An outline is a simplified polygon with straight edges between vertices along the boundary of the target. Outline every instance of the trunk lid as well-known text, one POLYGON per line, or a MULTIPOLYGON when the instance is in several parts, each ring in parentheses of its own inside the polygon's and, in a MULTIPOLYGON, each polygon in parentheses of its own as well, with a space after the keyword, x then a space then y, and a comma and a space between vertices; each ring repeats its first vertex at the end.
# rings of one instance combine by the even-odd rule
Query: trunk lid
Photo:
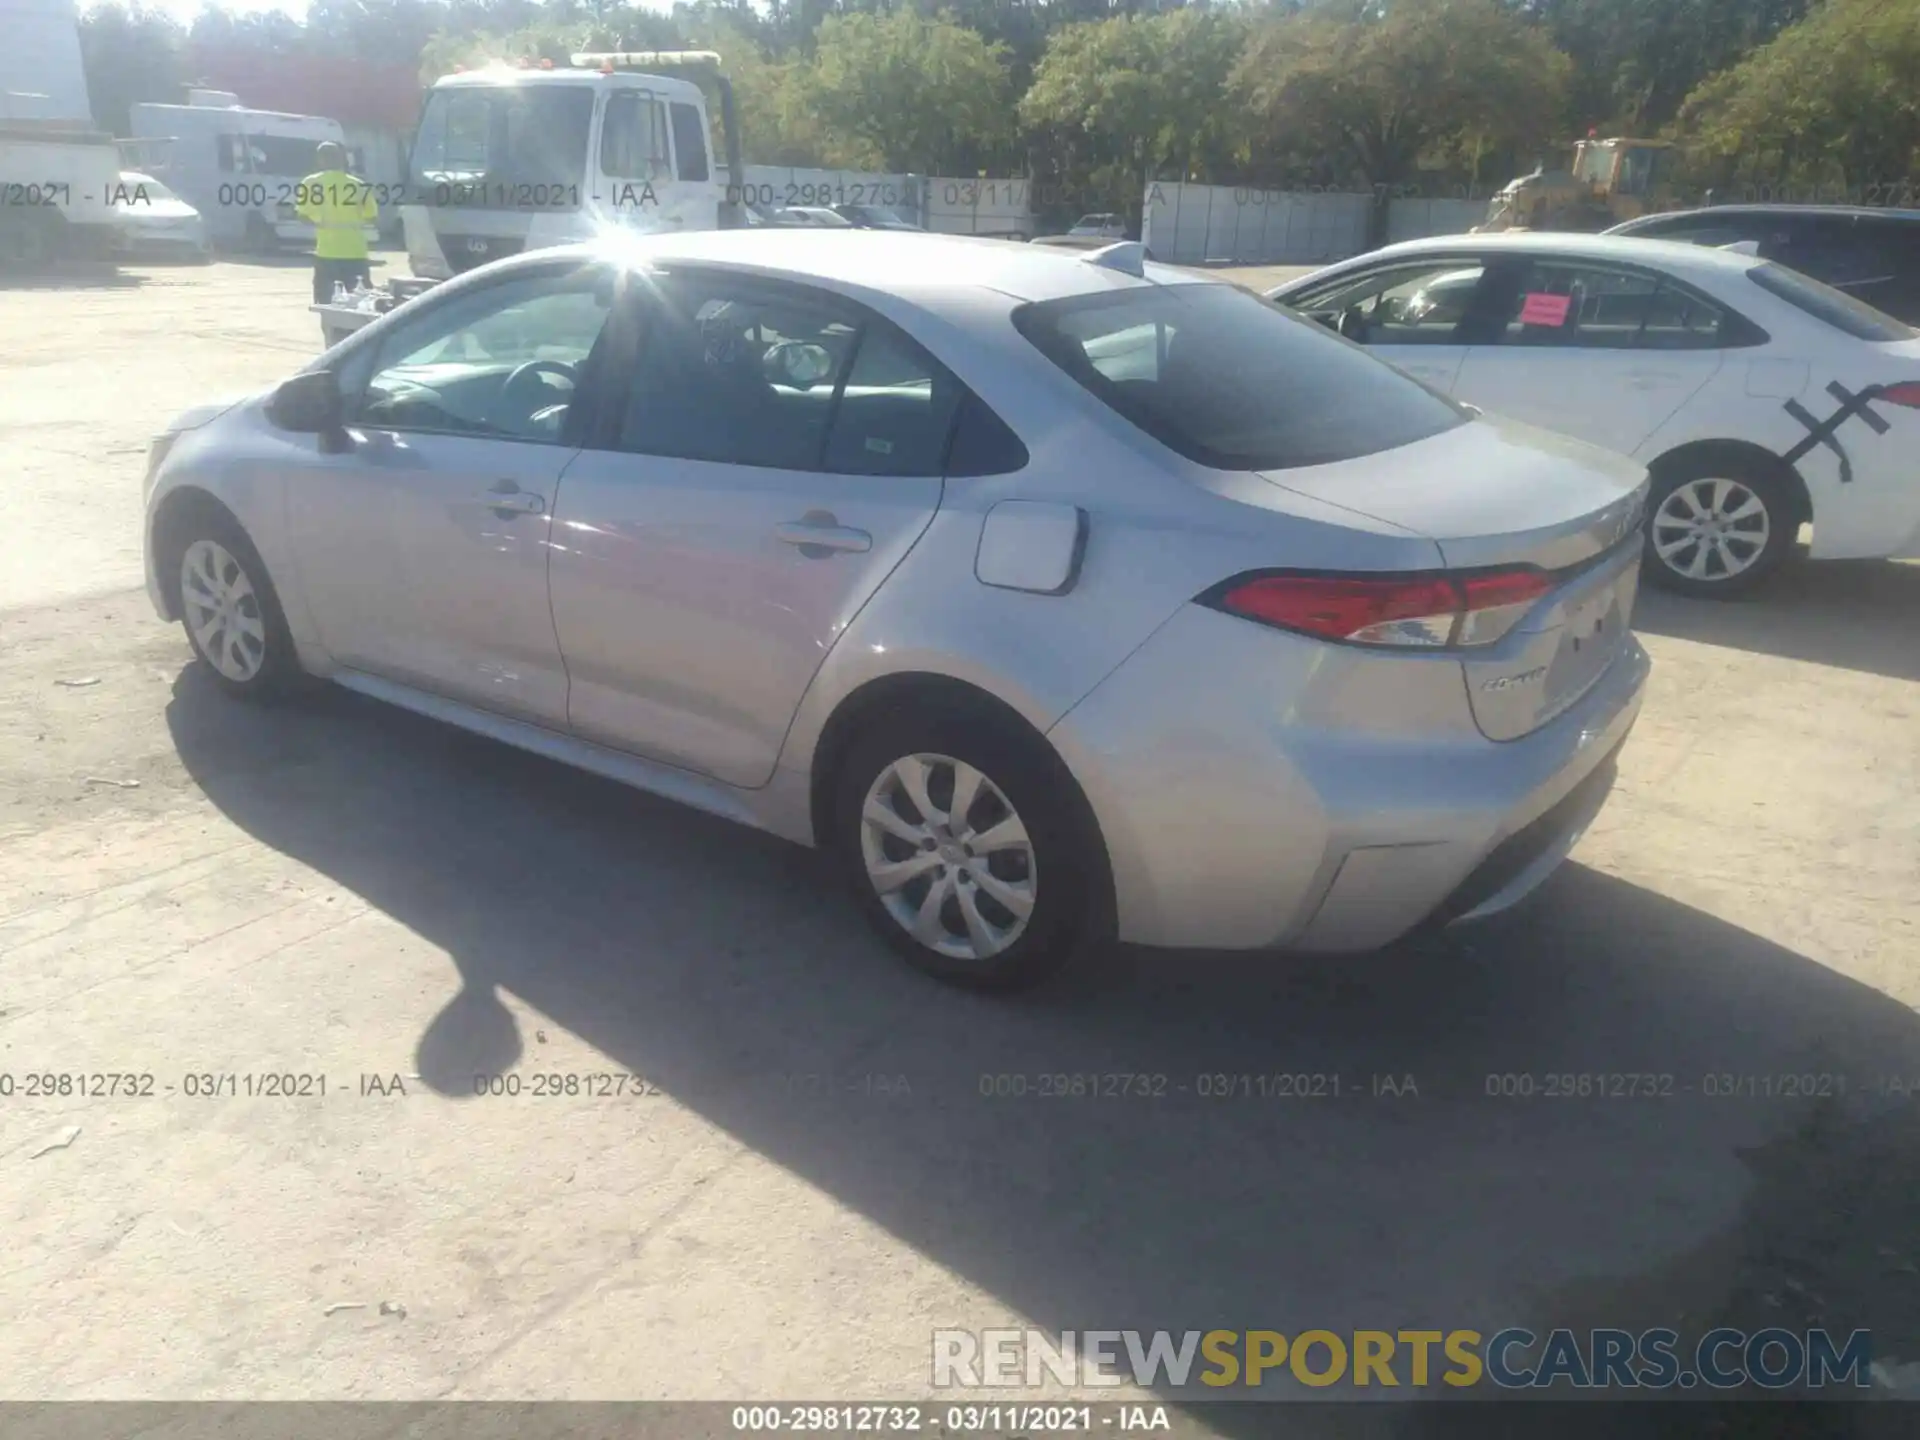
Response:
POLYGON ((1647 477, 1644 467, 1613 453, 1519 423, 1488 418, 1411 445, 1346 464, 1264 474, 1270 483, 1326 503, 1337 504, 1432 539, 1451 571, 1529 565, 1551 573, 1557 582, 1500 641, 1462 654, 1462 676, 1477 726, 1491 740, 1519 739, 1566 710, 1600 680, 1628 644, 1632 607, 1636 597, 1647 477))

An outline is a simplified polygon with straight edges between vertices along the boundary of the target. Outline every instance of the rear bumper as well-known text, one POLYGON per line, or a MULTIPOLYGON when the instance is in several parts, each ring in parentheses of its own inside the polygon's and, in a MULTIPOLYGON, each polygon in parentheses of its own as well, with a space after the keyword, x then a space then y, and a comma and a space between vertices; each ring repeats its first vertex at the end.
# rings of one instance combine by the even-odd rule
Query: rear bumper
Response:
MULTIPOLYGON (((1520 740, 1490 743, 1471 726, 1459 669, 1414 671, 1403 717, 1380 705, 1346 725, 1315 717, 1315 695, 1334 685, 1348 696, 1364 693, 1358 673, 1328 676, 1327 650, 1193 607, 1177 617, 1053 729, 1052 738, 1085 789, 1105 841, 1113 874, 1119 936, 1132 943, 1173 947, 1351 952, 1377 949, 1421 925, 1480 917, 1517 902, 1550 875, 1606 801, 1618 752, 1639 713, 1650 664, 1633 638, 1600 680, 1567 711, 1520 740), (1455 722, 1419 692, 1441 695, 1450 684, 1455 722)), ((1366 657, 1359 666, 1431 666, 1436 660, 1366 657)))

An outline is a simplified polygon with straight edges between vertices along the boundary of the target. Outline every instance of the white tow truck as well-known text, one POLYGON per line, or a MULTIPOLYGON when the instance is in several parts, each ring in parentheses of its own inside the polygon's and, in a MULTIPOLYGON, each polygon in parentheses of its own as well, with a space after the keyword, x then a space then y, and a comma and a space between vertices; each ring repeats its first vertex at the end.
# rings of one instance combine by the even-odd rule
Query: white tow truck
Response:
POLYGON ((120 171, 119 155, 114 138, 95 127, 82 66, 77 20, 71 0, 0 0, 0 165, 0 273, 35 271, 60 258, 112 258, 118 233, 113 208, 120 171))
POLYGON ((677 232, 737 227, 748 222, 738 187, 742 166, 737 109, 718 54, 706 51, 580 52, 567 67, 498 64, 441 77, 428 91, 414 139, 401 215, 412 275, 354 303, 316 305, 329 345, 430 285, 495 259, 615 232, 677 232), (724 169, 714 154, 707 96, 704 80, 719 101, 724 169))

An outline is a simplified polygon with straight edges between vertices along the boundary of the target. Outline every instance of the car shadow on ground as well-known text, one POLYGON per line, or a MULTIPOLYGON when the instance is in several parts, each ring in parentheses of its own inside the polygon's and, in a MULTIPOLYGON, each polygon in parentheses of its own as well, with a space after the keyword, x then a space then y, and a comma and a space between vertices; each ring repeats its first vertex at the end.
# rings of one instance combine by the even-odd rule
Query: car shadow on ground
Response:
MULTIPOLYGON (((194 667, 178 678, 166 717, 179 755, 199 787, 239 828, 352 891, 447 954, 446 1003, 419 1039, 415 1069, 439 1093, 471 1096, 473 1075, 511 1068, 526 1045, 499 996, 510 992, 749 1146, 1039 1324, 1056 1330, 1453 1328, 1568 1323, 1638 1327, 1738 1309, 1751 1254, 1803 1165, 1765 1180, 1742 1151, 1793 1143, 1824 1109, 1749 1092, 1755 1076, 1920 1074, 1920 1022, 1904 1005, 1683 903, 1573 864, 1522 912, 1474 931, 1347 962, 1115 952, 1031 997, 998 1001, 947 990, 904 969, 868 934, 811 853, 340 691, 271 712, 226 701, 194 667), (1550 1075, 1635 1076, 1633 1096, 1549 1098, 1550 1075), (1080 1096, 1042 1076, 1136 1077, 1122 1093, 1102 1077, 1080 1096)), ((1273 1433, 1274 1407, 1250 1404, 1210 1423, 1230 1434, 1273 1433)), ((1920 1186, 1886 1202, 1917 1236, 1920 1186)), ((1287 1434, 1314 1434, 1310 1412, 1288 1409, 1287 1434)), ((1196 1384, 1169 1399, 1220 1398, 1196 1384)))
POLYGON ((1862 671, 1908 681, 1920 680, 1920 564, 1888 561, 1803 562, 1786 568, 1748 599, 1724 601, 1690 600, 1643 585, 1635 607, 1634 628, 1649 633, 1862 671))

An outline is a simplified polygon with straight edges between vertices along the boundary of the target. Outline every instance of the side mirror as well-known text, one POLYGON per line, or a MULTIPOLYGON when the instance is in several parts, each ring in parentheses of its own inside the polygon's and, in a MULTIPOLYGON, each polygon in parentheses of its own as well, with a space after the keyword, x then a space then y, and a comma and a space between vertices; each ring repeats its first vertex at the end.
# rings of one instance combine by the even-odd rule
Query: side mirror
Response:
POLYGON ((345 449, 344 403, 335 373, 328 368, 298 374, 283 382, 274 392, 267 409, 269 419, 279 428, 296 433, 311 433, 321 437, 322 449, 331 450, 345 449))

